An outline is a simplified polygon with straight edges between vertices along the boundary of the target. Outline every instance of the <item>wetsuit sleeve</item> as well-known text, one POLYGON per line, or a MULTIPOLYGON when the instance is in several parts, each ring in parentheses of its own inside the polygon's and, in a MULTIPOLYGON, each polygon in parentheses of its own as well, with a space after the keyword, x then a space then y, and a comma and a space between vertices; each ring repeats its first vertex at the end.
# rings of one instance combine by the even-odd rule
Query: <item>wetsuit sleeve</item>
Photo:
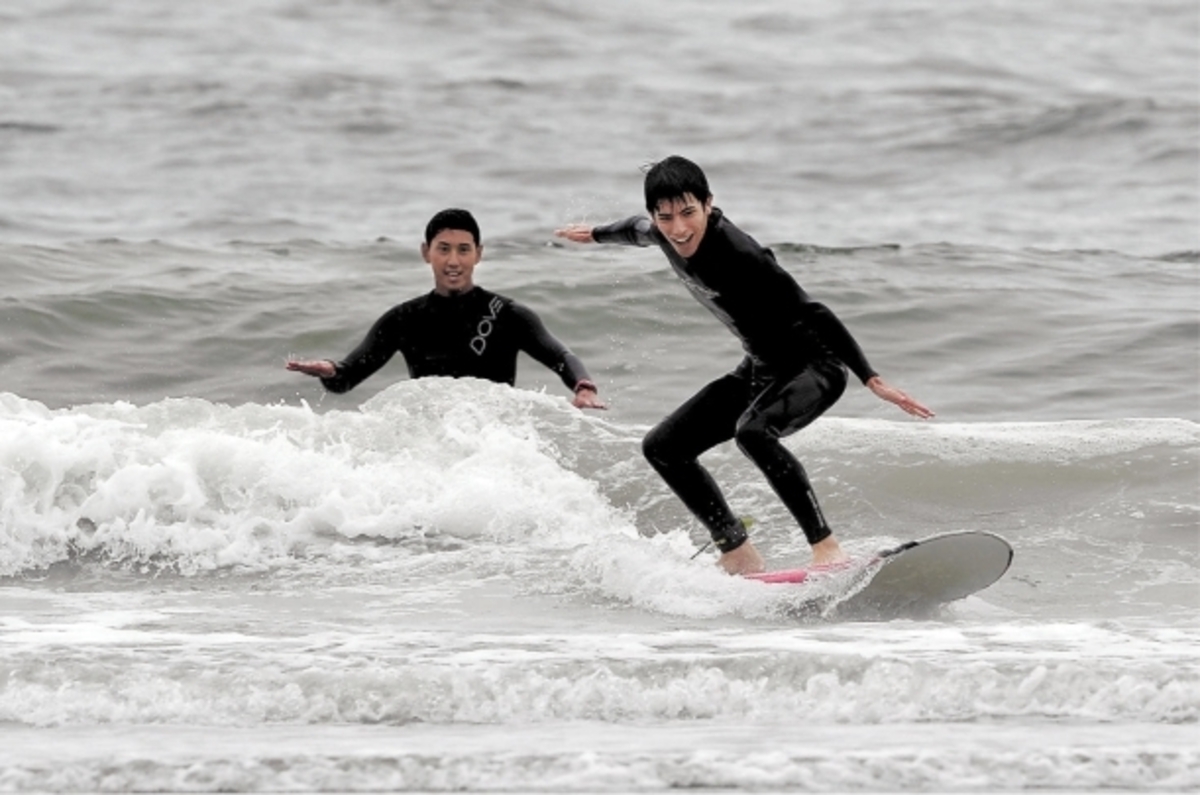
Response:
POLYGON ((824 345, 864 383, 877 374, 870 365, 864 353, 849 331, 836 315, 826 306, 818 302, 807 302, 802 304, 803 322, 808 328, 812 329, 824 345))
POLYGON ((512 302, 509 308, 517 322, 517 329, 520 349, 557 374, 572 392, 581 381, 591 381, 589 376, 581 360, 548 331, 535 312, 516 302, 512 302))
POLYGON ((591 232, 594 242, 605 244, 609 243, 638 246, 643 247, 656 245, 657 241, 653 237, 653 225, 650 219, 644 216, 635 216, 606 225, 594 227, 591 232))
POLYGON ((335 376, 320 379, 326 390, 336 393, 346 393, 384 366, 398 349, 401 326, 399 309, 393 309, 378 319, 357 347, 344 359, 335 363, 336 371, 335 376))

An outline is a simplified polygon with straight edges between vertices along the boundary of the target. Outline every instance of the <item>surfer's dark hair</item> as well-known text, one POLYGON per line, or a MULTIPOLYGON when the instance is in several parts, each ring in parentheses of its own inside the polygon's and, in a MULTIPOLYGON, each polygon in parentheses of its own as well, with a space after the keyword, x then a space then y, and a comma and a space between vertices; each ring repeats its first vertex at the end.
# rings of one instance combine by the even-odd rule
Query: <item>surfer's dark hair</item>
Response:
POLYGON ((472 234, 476 246, 480 246, 480 227, 470 212, 464 209, 450 208, 436 213, 427 224, 425 232, 425 241, 428 245, 439 232, 447 230, 457 230, 466 231, 472 234))
POLYGON ((712 197, 705 174, 697 164, 681 156, 672 155, 650 166, 646 172, 644 186, 646 208, 653 215, 661 202, 679 200, 690 194, 703 204, 712 197))

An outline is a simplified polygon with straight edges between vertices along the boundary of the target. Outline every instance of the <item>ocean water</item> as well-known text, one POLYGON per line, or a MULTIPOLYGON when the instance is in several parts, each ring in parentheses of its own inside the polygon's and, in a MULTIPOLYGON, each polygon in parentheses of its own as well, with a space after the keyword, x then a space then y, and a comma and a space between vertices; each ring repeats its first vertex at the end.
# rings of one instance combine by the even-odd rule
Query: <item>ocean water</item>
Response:
MULTIPOLYGON (((7 0, 0 16, 0 791, 800 792, 1195 791, 1200 778, 1200 8, 1187 1, 745 2, 266 0, 185 4, 156 0, 7 0), (939 412, 918 423, 855 386, 827 416, 786 442, 804 462, 844 546, 862 556, 912 538, 969 529, 999 533, 1015 547, 1013 567, 998 583, 933 615, 858 622, 839 617, 832 585, 770 586, 718 574, 700 530, 642 460, 639 441, 653 423, 740 358, 734 340, 685 293, 658 252, 560 244, 551 232, 564 222, 602 222, 640 211, 641 165, 676 151, 706 166, 718 205, 847 323, 879 372, 939 412), (417 248, 427 218, 455 204, 476 212, 486 244, 477 282, 528 303, 586 363, 611 407, 601 414, 573 410, 558 379, 526 359, 515 388, 466 380, 407 380, 398 361, 346 396, 282 369, 288 356, 341 357, 386 308, 431 287, 417 248)), ((800 565, 808 553, 800 535, 757 471, 728 444, 705 458, 772 566, 800 565)))

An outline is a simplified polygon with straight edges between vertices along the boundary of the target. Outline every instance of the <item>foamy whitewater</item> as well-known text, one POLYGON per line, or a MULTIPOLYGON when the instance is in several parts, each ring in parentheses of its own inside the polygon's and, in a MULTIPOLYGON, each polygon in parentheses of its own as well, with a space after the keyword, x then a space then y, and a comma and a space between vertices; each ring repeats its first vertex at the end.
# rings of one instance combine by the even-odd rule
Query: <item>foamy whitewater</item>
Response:
MULTIPOLYGON (((14 0, 0 9, 0 762, 0 791, 800 792, 1195 791, 1200 785, 1200 13, 1192 2, 791 3, 350 2, 279 0, 204 3, 14 0), (686 294, 659 252, 565 245, 552 236, 562 223, 607 221, 640 211, 641 164, 677 151, 707 167, 718 205, 847 323, 879 372, 939 412, 917 423, 854 384, 831 413, 786 442, 804 463, 844 547, 857 556, 937 533, 976 529, 1002 535, 1016 549, 1012 569, 995 585, 931 615, 862 622, 838 616, 839 581, 767 586, 718 573, 701 530, 643 461, 640 439, 656 421, 740 358, 734 340, 686 294), (455 204, 474 210, 485 236, 477 283, 525 302, 585 361, 611 409, 575 411, 556 377, 526 358, 515 388, 470 380, 408 379, 399 360, 345 396, 282 368, 288 356, 342 357, 385 309, 432 286, 417 249, 426 219, 455 204)), ((730 444, 704 457, 773 567, 802 565, 807 545, 763 478, 730 444)))

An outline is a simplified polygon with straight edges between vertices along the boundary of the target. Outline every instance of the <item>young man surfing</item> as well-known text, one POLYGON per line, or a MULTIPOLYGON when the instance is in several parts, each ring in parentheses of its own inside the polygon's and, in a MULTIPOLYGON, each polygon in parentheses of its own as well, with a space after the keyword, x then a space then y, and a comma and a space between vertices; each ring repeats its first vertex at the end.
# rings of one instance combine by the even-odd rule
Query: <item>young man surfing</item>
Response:
POLYGON ((342 393, 350 390, 385 365, 397 351, 403 355, 411 378, 431 376, 474 377, 514 385, 519 351, 523 351, 556 373, 574 394, 573 405, 579 408, 605 409, 582 362, 549 332, 535 313, 518 302, 474 285, 473 270, 481 260, 483 248, 477 222, 467 210, 449 209, 437 213, 428 223, 420 253, 433 271, 434 290, 396 306, 379 318, 359 345, 341 362, 329 360, 289 360, 287 369, 318 377, 329 391, 342 393))
POLYGON ((827 307, 814 301, 775 260, 773 253, 740 230, 716 208, 703 170, 686 158, 671 156, 649 168, 644 181, 645 205, 651 217, 637 216, 600 227, 576 224, 557 230, 556 235, 574 241, 661 247, 677 274, 696 299, 740 339, 746 356, 735 370, 707 385, 650 431, 643 443, 644 454, 674 492, 709 531, 721 554, 719 564, 734 575, 762 571, 765 564, 708 471, 697 460, 702 453, 730 439, 754 462, 804 531, 816 564, 832 563, 846 558, 821 512, 815 493, 800 462, 780 443, 780 439, 810 424, 837 401, 846 387, 848 367, 875 395, 922 419, 934 416, 932 411, 883 380, 871 367, 849 331, 827 307))

